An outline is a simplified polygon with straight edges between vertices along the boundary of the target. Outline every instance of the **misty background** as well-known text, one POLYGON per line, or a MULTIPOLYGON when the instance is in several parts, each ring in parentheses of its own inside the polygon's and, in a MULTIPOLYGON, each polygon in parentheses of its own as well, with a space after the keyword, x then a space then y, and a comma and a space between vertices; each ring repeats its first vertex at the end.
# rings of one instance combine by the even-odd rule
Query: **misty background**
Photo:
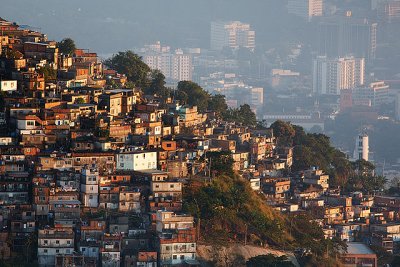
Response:
POLYGON ((134 48, 159 40, 172 46, 179 47, 196 47, 209 48, 210 22, 214 20, 239 20, 251 24, 257 33, 257 45, 263 45, 272 44, 288 40, 297 40, 302 38, 304 29, 301 23, 296 23, 299 19, 288 15, 285 6, 288 1, 276 0, 182 0, 150 0, 146 1, 128 0, 107 1, 103 0, 70 0, 66 1, 58 0, 34 0, 28 1, 15 0, 4 2, 0 1, 0 15, 6 19, 22 25, 29 25, 47 34, 49 38, 58 41, 66 37, 74 39, 78 46, 98 53, 104 56, 120 51, 134 48))

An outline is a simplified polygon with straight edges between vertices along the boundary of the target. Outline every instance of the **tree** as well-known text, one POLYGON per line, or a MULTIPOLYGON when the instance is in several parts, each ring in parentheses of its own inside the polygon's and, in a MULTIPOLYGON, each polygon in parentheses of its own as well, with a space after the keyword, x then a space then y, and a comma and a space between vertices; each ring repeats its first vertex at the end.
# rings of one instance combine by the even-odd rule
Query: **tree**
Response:
POLYGON ((375 175, 374 171, 376 167, 370 162, 366 161, 362 159, 351 163, 351 172, 348 179, 347 183, 345 185, 345 189, 349 191, 355 191, 357 190, 365 192, 370 193, 377 190, 382 190, 387 180, 384 176, 375 175))
POLYGON ((46 81, 51 80, 56 80, 57 76, 57 71, 49 65, 48 64, 38 69, 38 73, 43 74, 46 81))
POLYGON ((151 82, 149 87, 145 89, 145 93, 153 95, 154 94, 159 94, 165 87, 166 82, 165 81, 165 77, 161 71, 157 70, 153 70, 151 73, 151 82))
POLYGON ((61 41, 57 43, 57 47, 59 48, 59 52, 60 52, 65 55, 71 55, 75 52, 76 48, 75 42, 70 38, 66 38, 61 41))
POLYGON ((208 152, 205 156, 210 162, 211 160, 211 170, 219 175, 225 174, 229 175, 233 175, 233 163, 234 163, 231 152, 228 152, 223 151, 219 152, 208 152))
MULTIPOLYGON (((378 261, 378 266, 386 266, 393 261, 393 257, 392 254, 387 251, 384 247, 372 245, 370 248, 376 253, 378 261)), ((391 265, 394 266, 399 266, 397 265, 391 265)))
POLYGON ((85 102, 85 100, 84 99, 80 97, 81 98, 77 98, 75 101, 76 104, 84 104, 85 102))
POLYGON ((151 73, 151 82, 148 88, 145 89, 145 93, 151 95, 157 95, 159 96, 165 100, 171 95, 171 89, 166 87, 165 77, 161 71, 157 70, 153 70, 151 73))
POLYGON ((375 168, 375 166, 370 162, 363 159, 359 160, 358 160, 351 164, 353 165, 353 170, 357 173, 361 175, 373 175, 375 168))
POLYGON ((225 96, 220 94, 218 94, 211 96, 211 98, 209 99, 208 108, 209 110, 213 111, 218 115, 220 116, 227 111, 228 107, 226 103, 225 96))
POLYGON ((189 97, 187 93, 183 91, 176 91, 175 94, 176 94, 175 96, 176 100, 179 100, 180 102, 180 104, 187 104, 188 102, 189 97))
POLYGON ((178 92, 184 92, 188 96, 187 101, 188 104, 193 106, 197 106, 198 110, 200 111, 204 111, 207 109, 210 96, 208 92, 207 92, 201 87, 196 83, 189 81, 180 81, 177 88, 178 92))
POLYGON ((119 52, 108 59, 103 63, 109 68, 113 69, 122 74, 125 74, 129 80, 129 81, 133 82, 136 86, 142 89, 146 89, 150 86, 151 82, 149 78, 150 76, 151 70, 149 66, 143 62, 141 57, 129 50, 125 52, 119 52))
POLYGON ((243 104, 245 105, 241 105, 239 109, 239 115, 241 118, 243 125, 248 126, 255 127, 257 123, 256 115, 255 114, 251 109, 251 107, 247 104, 243 104))
POLYGON ((292 262, 288 260, 287 256, 283 255, 284 256, 276 256, 272 254, 268 254, 266 255, 261 255, 254 257, 250 258, 246 263, 246 267, 294 267, 293 263, 292 262))
POLYGON ((240 123, 245 126, 253 127, 257 127, 257 122, 255 113, 253 112, 248 104, 244 104, 239 107, 239 109, 228 109, 223 115, 223 119, 227 121, 233 122, 240 123))
POLYGON ((293 139, 295 136, 296 132, 292 125, 289 123, 280 120, 276 120, 271 126, 274 135, 278 140, 278 144, 287 146, 292 144, 293 143, 293 139))

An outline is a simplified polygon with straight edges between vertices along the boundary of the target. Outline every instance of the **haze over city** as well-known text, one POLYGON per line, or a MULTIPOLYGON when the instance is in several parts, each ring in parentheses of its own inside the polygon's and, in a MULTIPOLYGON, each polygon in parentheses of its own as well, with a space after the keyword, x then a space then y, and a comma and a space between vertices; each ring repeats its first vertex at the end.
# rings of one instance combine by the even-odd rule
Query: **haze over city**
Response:
POLYGON ((67 0, 0 0, 0 266, 247 266, 346 266, 400 266, 400 0, 114 0, 67 0))

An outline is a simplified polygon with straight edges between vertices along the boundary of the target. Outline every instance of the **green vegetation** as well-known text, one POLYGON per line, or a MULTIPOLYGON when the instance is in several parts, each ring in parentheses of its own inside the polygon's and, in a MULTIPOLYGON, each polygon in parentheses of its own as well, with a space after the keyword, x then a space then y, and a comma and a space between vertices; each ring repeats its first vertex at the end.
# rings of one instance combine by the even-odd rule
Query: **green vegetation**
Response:
POLYGON ((149 78, 151 71, 148 65, 143 62, 140 56, 129 50, 125 52, 119 52, 108 59, 104 63, 106 66, 117 71, 118 73, 125 74, 130 81, 136 85, 134 86, 144 89, 149 87, 151 82, 149 78))
POLYGON ((57 78, 57 70, 56 70, 49 65, 46 65, 38 69, 38 73, 43 74, 46 81, 51 80, 56 80, 57 78))
POLYGON ((57 47, 59 48, 59 52, 65 55, 71 55, 75 52, 76 48, 75 41, 70 38, 66 38, 61 41, 57 43, 57 47))
POLYGON ((86 101, 82 98, 77 98, 75 101, 76 104, 84 104, 85 102, 86 101))
POLYGON ((348 149, 354 148, 355 139, 362 129, 368 128, 367 132, 369 136, 370 147, 374 152, 374 157, 376 161, 385 162, 388 164, 393 163, 397 163, 398 156, 398 152, 400 149, 400 135, 394 134, 400 132, 400 122, 393 120, 384 120, 374 119, 369 116, 351 116, 351 114, 345 113, 340 115, 333 121, 329 124, 327 130, 333 132, 332 137, 333 142, 348 149))
POLYGON ((190 105, 197 106, 199 111, 203 111, 202 112, 206 111, 208 107, 208 103, 210 99, 210 94, 207 92, 201 87, 196 83, 189 81, 182 81, 178 83, 178 88, 177 86, 178 93, 176 97, 179 100, 190 105))
MULTIPOLYGON (((282 215, 266 205, 262 196, 252 191, 247 181, 237 176, 232 169, 233 160, 229 152, 209 152, 206 156, 210 162, 214 177, 209 183, 194 180, 185 188, 184 197, 184 209, 192 214, 201 221, 202 239, 207 242, 223 244, 227 242, 247 242, 259 245, 267 244, 282 249, 303 248, 311 252, 300 257, 302 266, 314 266, 319 263, 323 262, 325 266, 341 266, 336 259, 338 254, 346 248, 346 244, 338 239, 325 239, 322 230, 309 213, 282 215)), ((285 146, 294 146, 294 160, 293 171, 300 171, 311 166, 318 166, 331 175, 333 182, 347 190, 361 190, 365 192, 370 192, 379 188, 383 185, 385 179, 374 175, 374 165, 364 161, 350 162, 344 154, 331 146, 329 138, 321 134, 306 134, 302 128, 278 120, 272 127, 280 145, 285 146)), ((274 260, 270 258, 259 258, 253 260, 262 264, 263 260, 274 260)))
POLYGON ((345 181, 346 180, 351 169, 350 163, 347 159, 345 154, 331 146, 329 138, 322 134, 313 134, 304 132, 303 128, 281 121, 277 121, 271 125, 275 136, 278 140, 278 144, 282 146, 294 146, 294 157, 292 171, 300 171, 308 168, 312 166, 318 166, 330 175, 334 183, 338 183, 340 179, 345 181))
POLYGON ((161 97, 162 99, 166 99, 171 96, 171 89, 166 87, 165 77, 162 73, 162 72, 158 70, 155 70, 151 72, 151 79, 149 87, 144 90, 144 93, 150 95, 157 95, 161 97))
POLYGON ((220 94, 217 94, 210 97, 208 104, 208 109, 214 111, 220 118, 228 109, 228 107, 226 103, 225 96, 220 94))
POLYGON ((391 262, 392 264, 391 266, 398 266, 400 265, 393 264, 393 260, 395 264, 396 263, 396 256, 388 252, 387 252, 385 248, 381 246, 371 245, 370 248, 376 253, 378 262, 378 266, 388 266, 391 262))
POLYGON ((324 235, 321 228, 306 215, 285 216, 275 211, 270 207, 266 205, 262 197, 254 192, 246 181, 235 175, 222 175, 207 183, 192 181, 184 190, 184 210, 201 220, 201 239, 208 243, 225 245, 229 242, 243 242, 247 236, 247 242, 257 245, 269 245, 279 249, 287 249, 292 250, 299 247, 311 249, 312 257, 305 258, 303 262, 322 261, 329 266, 335 266, 335 257, 346 246, 341 241, 324 239, 324 235))
MULTIPOLYGON (((256 127, 257 123, 256 116, 248 104, 241 105, 239 108, 229 109, 224 96, 219 94, 215 95, 211 95, 195 82, 189 81, 182 81, 178 83, 177 89, 174 93, 175 99, 180 101, 181 104, 187 104, 193 106, 197 106, 200 112, 210 111, 214 111, 217 116, 227 121, 240 123, 245 126, 256 127)), ((164 100, 172 95, 172 90, 166 87, 165 76, 158 70, 152 70, 143 62, 141 57, 131 51, 120 52, 108 59, 104 62, 106 66, 117 71, 119 73, 124 74, 128 77, 129 83, 142 89, 145 94, 160 96, 164 100)), ((113 88, 118 85, 111 83, 108 85, 113 88)))
POLYGON ((386 182, 386 178, 382 176, 378 176, 374 174, 375 166, 371 163, 367 161, 363 160, 359 160, 352 163, 352 171, 346 184, 345 190, 350 191, 361 191, 365 192, 370 193, 376 190, 383 190, 384 186, 386 182))
POLYGON ((211 164, 211 169, 214 175, 233 175, 233 163, 234 163, 231 152, 221 151, 223 152, 209 152, 204 156, 208 158, 207 159, 211 164))
POLYGON ((290 262, 286 256, 276 256, 272 254, 268 254, 266 255, 261 255, 254 257, 250 258, 246 263, 246 267, 293 267, 295 266, 291 261, 290 262))
POLYGON ((288 146, 292 145, 294 136, 295 136, 296 132, 294 126, 288 123, 279 120, 274 122, 271 126, 274 135, 277 139, 278 143, 278 145, 288 146))
POLYGON ((234 175, 230 176, 226 175, 222 175, 212 180, 211 184, 192 184, 187 187, 185 191, 185 210, 197 218, 201 218, 201 222, 203 233, 202 237, 207 241, 215 242, 238 241, 243 241, 247 227, 248 231, 249 242, 253 242, 257 244, 273 244, 279 246, 288 243, 292 241, 291 237, 284 230, 285 221, 280 215, 265 204, 260 197, 255 194, 247 182, 234 175))
POLYGON ((385 178, 374 174, 375 167, 372 164, 365 161, 358 161, 354 163, 350 162, 344 153, 331 146, 329 137, 322 134, 305 133, 302 128, 282 121, 275 121, 271 126, 280 146, 294 146, 292 171, 301 171, 312 166, 317 166, 330 175, 330 186, 339 186, 349 191, 358 190, 369 193, 375 190, 382 189, 385 182, 385 178))
POLYGON ((232 122, 240 123, 245 126, 254 127, 258 126, 257 125, 257 121, 255 113, 253 112, 248 104, 243 104, 245 105, 241 105, 238 109, 229 109, 224 113, 223 114, 223 119, 227 121, 232 122))

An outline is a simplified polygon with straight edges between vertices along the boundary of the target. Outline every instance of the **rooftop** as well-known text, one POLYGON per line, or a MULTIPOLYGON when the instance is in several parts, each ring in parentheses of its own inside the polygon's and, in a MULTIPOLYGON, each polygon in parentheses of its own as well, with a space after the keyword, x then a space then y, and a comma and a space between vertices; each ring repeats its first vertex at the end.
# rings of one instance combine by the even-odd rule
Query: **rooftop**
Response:
POLYGON ((348 248, 347 249, 347 254, 375 254, 368 246, 363 243, 352 242, 348 242, 350 243, 347 243, 348 248))

